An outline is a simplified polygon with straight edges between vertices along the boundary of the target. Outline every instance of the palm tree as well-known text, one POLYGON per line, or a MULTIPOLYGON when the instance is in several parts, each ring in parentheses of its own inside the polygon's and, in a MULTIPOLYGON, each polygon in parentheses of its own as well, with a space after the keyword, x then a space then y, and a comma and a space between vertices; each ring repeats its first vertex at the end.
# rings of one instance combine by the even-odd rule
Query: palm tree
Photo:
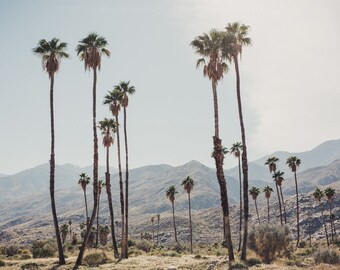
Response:
MULTIPOLYGON (((265 165, 268 165, 270 173, 275 173, 276 171, 277 166, 276 163, 280 160, 276 157, 270 157, 266 160, 265 165)), ((280 214, 280 219, 281 225, 283 225, 282 212, 282 208, 280 195, 278 185, 276 181, 275 180, 276 187, 278 198, 280 214)))
POLYGON ((127 241, 125 231, 125 220, 124 199, 124 195, 123 182, 122 173, 120 149, 120 142, 119 121, 119 117, 118 117, 121 106, 120 104, 121 98, 121 93, 115 90, 113 90, 107 94, 104 98, 104 104, 109 105, 109 108, 115 118, 116 131, 117 137, 117 142, 118 164, 119 177, 120 193, 121 215, 122 224, 121 222, 121 235, 122 233, 121 242, 121 259, 127 258, 126 250, 125 246, 127 245, 127 241))
POLYGON ((66 223, 62 225, 61 224, 60 231, 62 238, 62 244, 64 244, 68 233, 69 232, 68 228, 68 224, 66 223))
POLYGON ((286 163, 294 174, 295 183, 296 191, 296 196, 297 214, 297 235, 298 233, 297 239, 297 243, 296 247, 298 247, 299 243, 300 235, 299 216, 299 207, 298 190, 298 186, 296 173, 297 169, 300 165, 301 164, 301 160, 297 157, 296 156, 292 156, 287 159, 286 163))
POLYGON ((105 246, 107 243, 107 237, 110 232, 110 230, 108 226, 106 225, 104 226, 99 226, 100 242, 101 245, 105 246))
MULTIPOLYGON (((129 180, 128 159, 128 151, 127 130, 127 119, 126 108, 128 107, 129 101, 129 97, 127 96, 134 94, 136 90, 134 86, 130 86, 130 81, 127 82, 121 81, 120 84, 115 86, 114 90, 119 92, 120 94, 121 92, 121 100, 120 102, 123 108, 124 122, 124 136, 125 144, 126 160, 126 164, 125 177, 126 175, 125 184, 125 236, 126 241, 128 238, 128 200, 129 180)), ((128 248, 127 241, 125 245, 125 250, 126 258, 128 258, 128 248)))
POLYGON ((72 220, 70 220, 68 221, 69 227, 70 240, 70 244, 72 241, 72 226, 71 228, 72 224, 72 220))
POLYGON ((194 185, 194 180, 189 176, 183 180, 181 185, 183 186, 186 191, 188 195, 189 207, 189 220, 190 238, 190 250, 191 254, 193 252, 192 247, 192 227, 191 210, 191 197, 190 197, 192 189, 193 189, 194 185))
POLYGON ((324 227, 327 243, 328 247, 329 245, 329 240, 328 236, 327 227, 324 219, 323 210, 323 206, 321 202, 322 197, 324 196, 324 192, 318 188, 317 187, 313 194, 314 197, 317 201, 318 202, 321 209, 321 215, 324 227))
POLYGON ((255 206, 258 220, 259 224, 260 226, 261 224, 258 211, 257 202, 256 200, 260 192, 260 189, 256 187, 252 187, 249 191, 249 193, 252 197, 255 203, 255 206))
POLYGON ((221 44, 223 37, 219 31, 215 30, 211 30, 208 34, 205 33, 197 37, 191 42, 191 46, 197 51, 195 52, 203 57, 197 60, 196 67, 203 65, 203 75, 208 77, 212 84, 212 88, 214 109, 214 128, 215 130, 213 138, 213 143, 214 147, 213 156, 215 160, 216 172, 218 182, 220 187, 221 203, 223 214, 225 236, 228 248, 228 254, 230 262, 234 261, 234 256, 231 235, 229 213, 229 208, 227 188, 223 167, 224 156, 222 142, 219 136, 219 122, 218 109, 217 84, 223 77, 223 75, 227 69, 226 63, 222 61, 221 48, 221 44))
POLYGON ((93 106, 92 110, 93 114, 92 120, 93 124, 94 150, 93 173, 93 191, 94 203, 91 218, 89 222, 85 238, 83 242, 77 259, 75 265, 76 268, 81 264, 85 250, 86 245, 91 232, 90 228, 91 228, 94 221, 96 215, 97 207, 98 200, 96 199, 98 196, 98 146, 96 114, 96 94, 97 74, 97 70, 100 70, 101 66, 101 59, 102 55, 110 56, 110 52, 106 47, 108 43, 105 38, 95 33, 90 33, 87 37, 79 41, 79 43, 76 49, 77 53, 80 57, 80 60, 84 61, 85 70, 93 70, 93 87, 92 91, 93 99, 93 106))
POLYGON ((283 209, 284 219, 285 225, 287 222, 286 215, 285 202, 283 196, 282 188, 282 184, 284 180, 283 176, 284 174, 284 172, 282 172, 279 170, 280 171, 276 171, 272 176, 272 177, 277 185, 279 189, 280 193, 279 196, 281 196, 281 201, 283 209))
POLYGON ((105 187, 105 182, 103 180, 99 180, 98 183, 98 197, 97 214, 97 226, 96 230, 97 228, 96 239, 96 247, 98 247, 99 237, 99 213, 100 197, 102 189, 102 187, 105 187))
POLYGON ((242 160, 243 182, 244 216, 244 234, 242 248, 241 259, 246 261, 246 257, 248 230, 249 204, 248 195, 248 161, 247 154, 246 137, 243 116, 241 100, 240 79, 239 64, 238 59, 242 52, 242 47, 245 46, 251 45, 251 40, 248 35, 249 26, 244 25, 237 22, 231 24, 229 23, 226 28, 226 33, 222 45, 223 57, 231 62, 234 62, 236 74, 236 83, 237 97, 239 117, 241 132, 242 140, 242 160))
POLYGON ((157 229, 157 247, 159 244, 159 234, 160 220, 160 214, 157 214, 157 224, 158 222, 157 229))
POLYGON ((116 239, 114 227, 115 223, 114 222, 114 215, 112 197, 111 188, 111 184, 109 168, 109 149, 112 144, 113 146, 114 140, 114 134, 116 131, 116 125, 114 120, 105 118, 103 119, 105 120, 99 121, 99 127, 102 133, 103 137, 103 145, 106 149, 106 171, 105 175, 106 183, 105 181, 106 190, 108 198, 109 210, 110 214, 111 228, 112 244, 113 242, 114 254, 115 258, 118 258, 119 256, 116 239))
POLYGON ((267 200, 267 223, 271 222, 270 221, 269 208, 269 201, 271 194, 273 191, 273 189, 268 185, 264 187, 263 191, 265 194, 265 196, 267 200))
POLYGON ((81 173, 79 176, 80 178, 78 182, 78 184, 80 184, 83 190, 85 203, 85 213, 86 215, 85 220, 86 224, 88 224, 89 219, 88 212, 87 199, 86 192, 86 188, 89 183, 90 183, 90 177, 85 174, 87 173, 81 173))
POLYGON ((239 240, 238 253, 241 249, 242 235, 242 224, 243 214, 242 193, 242 189, 241 170, 241 164, 240 155, 241 157, 242 144, 239 142, 235 143, 234 143, 230 149, 230 154, 233 154, 238 160, 239 179, 240 204, 240 208, 239 235, 239 240))
POLYGON ((155 218, 153 217, 151 217, 152 232, 152 242, 154 242, 154 222, 155 218))
POLYGON ((335 189, 330 187, 329 187, 325 189, 324 194, 326 195, 329 205, 330 216, 331 230, 332 243, 334 243, 334 235, 336 234, 335 230, 334 221, 334 217, 335 217, 333 213, 332 212, 332 205, 335 194, 335 189))
POLYGON ((179 245, 178 239, 177 238, 177 234, 175 218, 175 212, 174 207, 175 195, 179 192, 175 189, 177 188, 173 185, 166 190, 166 196, 170 201, 172 205, 173 218, 173 222, 175 237, 175 242, 179 245))
POLYGON ((67 43, 63 42, 59 42, 59 39, 53 38, 50 42, 44 39, 40 40, 37 47, 33 49, 33 53, 38 54, 42 59, 43 69, 48 73, 50 81, 50 108, 51 130, 51 142, 50 165, 50 191, 51 207, 55 231, 57 242, 58 249, 59 263, 61 265, 65 264, 65 258, 63 252, 59 229, 57 214, 56 210, 54 194, 55 184, 55 151, 54 118, 54 77, 55 73, 59 70, 60 64, 60 60, 63 58, 69 58, 69 54, 64 51, 67 49, 67 43))

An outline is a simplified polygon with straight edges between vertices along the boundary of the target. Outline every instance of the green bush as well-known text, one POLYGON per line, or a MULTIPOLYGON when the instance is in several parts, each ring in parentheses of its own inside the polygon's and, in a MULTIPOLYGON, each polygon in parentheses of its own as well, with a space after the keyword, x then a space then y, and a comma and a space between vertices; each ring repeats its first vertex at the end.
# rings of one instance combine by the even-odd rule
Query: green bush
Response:
POLYGON ((46 240, 42 241, 34 241, 32 246, 32 250, 33 258, 44 258, 53 257, 57 249, 56 243, 52 240, 46 240))
POLYGON ((301 248, 305 248, 307 246, 307 242, 303 240, 301 242, 300 240, 298 247, 301 248))
POLYGON ((236 264, 232 264, 229 268, 229 270, 234 270, 245 269, 249 269, 247 266, 242 263, 234 263, 236 264))
POLYGON ((6 265, 4 261, 0 260, 0 267, 2 267, 6 265))
POLYGON ((92 267, 97 267, 102 264, 104 264, 108 262, 108 259, 105 253, 103 252, 99 253, 98 251, 97 253, 93 253, 86 256, 83 260, 85 265, 92 267))
POLYGON ((198 254, 193 257, 196 259, 201 259, 203 257, 199 254, 198 254))
POLYGON ((339 264, 340 262, 340 252, 334 249, 319 249, 319 250, 315 252, 314 257, 316 263, 322 263, 335 264, 339 264))
POLYGON ((250 249, 254 250, 257 255, 259 255, 263 262, 268 264, 272 262, 274 259, 283 255, 290 257, 290 250, 289 248, 291 240, 290 234, 290 230, 288 226, 284 226, 264 224, 264 225, 253 227, 252 231, 250 231, 248 244, 250 249))
POLYGON ((28 263, 21 265, 21 269, 24 270, 36 270, 40 269, 38 264, 34 263, 28 263))
POLYGON ((262 262, 260 259, 256 258, 251 258, 247 259, 247 264, 249 267, 261 264, 262 262))
POLYGON ((10 245, 6 247, 5 250, 5 255, 9 257, 13 257, 13 256, 18 254, 19 250, 17 246, 15 245, 10 245))
POLYGON ((129 238, 127 242, 128 247, 131 247, 136 245, 136 243, 134 239, 129 238))
POLYGON ((153 247, 153 243, 151 241, 143 239, 144 240, 140 240, 136 241, 136 247, 141 250, 148 253, 149 252, 150 252, 153 247))

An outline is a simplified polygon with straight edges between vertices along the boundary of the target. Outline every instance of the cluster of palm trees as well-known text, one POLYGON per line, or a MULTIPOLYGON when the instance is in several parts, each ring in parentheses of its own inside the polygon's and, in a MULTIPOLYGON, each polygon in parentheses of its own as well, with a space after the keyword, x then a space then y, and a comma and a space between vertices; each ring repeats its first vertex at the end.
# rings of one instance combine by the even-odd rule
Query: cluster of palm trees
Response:
POLYGON ((313 196, 319 204, 321 211, 321 217, 325 232, 326 239, 328 247, 330 245, 329 236, 327 228, 327 224, 326 224, 324 215, 323 210, 324 212, 324 207, 322 203, 322 199, 325 195, 326 196, 328 204, 329 204, 329 217, 331 229, 331 242, 334 243, 334 238, 336 235, 336 229, 334 225, 334 222, 335 216, 332 211, 333 209, 333 202, 335 194, 335 189, 331 187, 327 187, 324 191, 320 190, 322 189, 316 188, 313 194, 313 196))
MULTIPOLYGON (((182 182, 181 184, 188 195, 189 211, 189 221, 190 241, 190 251, 192 254, 193 250, 192 229, 191 206, 191 192, 193 189, 195 183, 193 178, 189 176, 187 176, 182 182)), ((175 217, 175 209, 174 205, 175 199, 175 195, 179 193, 178 192, 175 185, 171 185, 166 191, 166 196, 170 201, 172 205, 173 222, 174 232, 175 241, 178 245, 181 249, 182 248, 179 242, 177 237, 177 233, 175 217)))
POLYGON ((156 243, 158 247, 159 243, 159 236, 160 220, 160 214, 155 215, 157 216, 152 216, 150 220, 151 220, 152 232, 152 239, 153 243, 155 241, 154 232, 154 224, 156 217, 157 219, 157 238, 156 243))
MULTIPOLYGON (((128 258, 128 252, 127 240, 128 234, 128 190, 129 178, 128 161, 127 118, 128 96, 136 91, 134 86, 130 86, 128 82, 122 82, 118 85, 105 97, 104 104, 109 104, 111 111, 116 120, 105 119, 98 123, 103 135, 103 143, 107 150, 107 169, 105 183, 98 181, 98 144, 96 112, 97 100, 96 94, 97 82, 97 73, 101 68, 101 59, 103 55, 110 56, 110 52, 107 48, 108 43, 105 38, 95 33, 91 33, 86 37, 79 41, 76 51, 81 61, 84 61, 85 70, 93 71, 92 104, 93 146, 93 193, 94 201, 91 215, 89 215, 86 202, 86 233, 75 265, 75 269, 81 264, 87 242, 91 233, 91 228, 97 215, 97 233, 98 231, 98 220, 99 202, 101 187, 106 186, 108 197, 111 221, 111 230, 116 258, 119 254, 115 243, 114 230, 114 222, 110 180, 110 176, 108 167, 109 159, 109 148, 113 143, 113 133, 117 132, 119 172, 120 178, 122 222, 122 243, 121 258, 128 258), (125 176, 125 201, 122 179, 122 173, 120 155, 120 148, 118 114, 121 107, 123 107, 124 121, 124 132, 126 161, 125 176)), ((54 193, 55 183, 55 146, 54 123, 54 78, 55 74, 60 68, 61 59, 71 57, 66 51, 68 45, 55 37, 49 41, 43 39, 38 42, 38 46, 33 49, 33 52, 41 57, 44 70, 48 73, 50 81, 50 108, 51 130, 50 174, 50 190, 51 206, 54 225, 58 248, 59 264, 65 264, 65 257, 63 253, 62 244, 55 203, 54 193)), ((86 197, 86 182, 90 180, 88 178, 80 180, 84 193, 86 197)), ((98 243, 98 232, 96 242, 98 243)))
POLYGON ((243 46, 251 45, 251 40, 248 36, 249 26, 236 22, 227 24, 224 31, 213 29, 209 32, 196 37, 190 44, 202 58, 198 59, 196 65, 198 67, 203 65, 203 73, 204 77, 208 77, 211 82, 212 87, 214 110, 214 117, 213 156, 215 162, 217 178, 220 188, 221 203, 223 214, 223 219, 225 238, 227 244, 229 261, 235 261, 231 236, 227 187, 223 168, 224 154, 222 142, 219 131, 219 121, 218 102, 217 87, 218 83, 223 77, 228 70, 228 64, 234 64, 236 75, 236 84, 237 102, 242 142, 241 157, 242 163, 243 185, 243 215, 244 221, 243 232, 243 238, 241 259, 246 261, 247 251, 248 225, 249 212, 248 191, 248 163, 245 128, 243 118, 240 85, 239 58, 241 56, 243 46))

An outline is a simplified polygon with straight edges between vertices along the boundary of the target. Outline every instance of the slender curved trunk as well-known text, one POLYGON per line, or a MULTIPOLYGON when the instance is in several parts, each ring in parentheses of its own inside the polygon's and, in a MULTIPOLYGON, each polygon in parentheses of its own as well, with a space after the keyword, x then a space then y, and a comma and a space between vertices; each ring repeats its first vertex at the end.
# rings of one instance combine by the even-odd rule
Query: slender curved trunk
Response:
POLYGON ((328 236, 327 227, 326 223, 325 222, 323 211, 323 207, 321 202, 320 200, 319 204, 321 208, 321 214, 324 227, 326 238, 327 242, 327 246, 328 246, 330 245, 328 236))
POLYGON ((328 200, 329 204, 330 208, 329 207, 330 216, 331 232, 331 236, 332 242, 334 245, 334 229, 335 231, 333 220, 331 217, 332 215, 332 200, 330 199, 328 200))
POLYGON ((271 222, 270 221, 269 208, 269 198, 267 198, 267 223, 271 222))
POLYGON ((112 241, 114 252, 114 257, 116 258, 120 257, 119 256, 116 239, 114 227, 115 227, 114 219, 114 215, 112 199, 111 188, 110 174, 109 169, 109 147, 105 147, 107 148, 106 155, 106 189, 108 198, 109 210, 110 215, 111 231, 112 241))
POLYGON ((51 131, 51 142, 50 165, 50 191, 51 207, 56 237, 58 249, 59 264, 64 266, 65 262, 65 259, 63 251, 62 244, 58 222, 57 214, 56 209, 54 193, 55 193, 55 152, 54 150, 55 146, 54 123, 54 74, 50 74, 50 109, 51 131))
POLYGON ((296 197, 297 213, 297 242, 296 247, 298 247, 300 238, 300 233, 299 216, 299 206, 298 189, 298 185, 297 181, 296 172, 294 172, 295 183, 296 191, 296 197))
POLYGON ((159 218, 158 220, 157 233, 157 246, 159 246, 159 224, 160 226, 159 222, 159 218))
POLYGON ((190 237, 190 252, 192 255, 193 251, 193 247, 192 249, 193 244, 192 237, 192 225, 191 210, 191 199, 190 192, 188 193, 189 205, 189 221, 190 237))
POLYGON ((93 82, 93 129, 94 141, 93 139, 94 145, 94 153, 93 158, 94 156, 93 169, 93 195, 94 201, 92 213, 89 223, 88 222, 86 233, 75 264, 74 269, 76 269, 81 265, 85 250, 87 243, 91 233, 91 229, 95 218, 96 217, 97 207, 98 200, 96 199, 98 196, 98 140, 97 136, 96 117, 96 91, 97 75, 97 71, 95 67, 93 70, 93 77, 94 75, 93 82))
POLYGON ((242 188, 241 171, 241 164, 240 155, 238 158, 238 162, 239 178, 239 182, 240 200, 240 209, 239 226, 239 242, 238 251, 239 253, 241 249, 242 237, 242 229, 243 211, 242 194, 242 188))
POLYGON ((243 183, 243 191, 244 213, 244 231, 243 242, 242 247, 241 260, 246 261, 247 251, 248 228, 249 211, 249 207, 248 186, 248 163, 247 154, 246 137, 244 123, 243 118, 241 98, 240 87, 240 77, 239 70, 238 59, 237 55, 234 55, 234 59, 236 75, 237 93, 238 108, 242 140, 242 161, 243 183))
POLYGON ((154 224, 152 221, 152 241, 154 244, 154 224))
POLYGON ((221 203, 223 214, 224 229, 225 235, 225 240, 227 244, 229 261, 230 262, 235 261, 234 256, 231 235, 230 225, 229 208, 227 190, 226 182, 223 167, 224 153, 223 155, 222 142, 219 136, 219 131, 218 108, 218 103, 216 87, 216 82, 212 79, 212 84, 214 107, 214 115, 215 131, 215 135, 213 138, 214 152, 214 156, 216 168, 216 173, 220 188, 221 203))
POLYGON ((126 258, 128 258, 128 247, 127 243, 128 239, 128 199, 129 177, 128 160, 128 150, 127 133, 126 122, 127 118, 126 113, 126 108, 125 106, 123 111, 124 113, 124 137, 125 141, 126 161, 126 166, 125 177, 126 175, 125 184, 125 220, 126 218, 125 225, 125 237, 126 241, 125 246, 125 250, 126 258))
POLYGON ((281 197, 279 192, 278 183, 277 185, 276 180, 275 182, 276 188, 278 197, 279 205, 280 215, 280 219, 281 225, 283 225, 282 212, 281 199, 280 199, 281 197))
POLYGON ((282 186, 280 185, 279 187, 281 196, 281 200, 283 209, 284 223, 286 224, 287 222, 286 215, 285 202, 283 197, 282 186))
POLYGON ((126 250, 125 246, 127 242, 126 243, 125 232, 125 219, 124 200, 124 191, 122 175, 121 161, 120 150, 120 140, 119 129, 118 114, 114 117, 116 118, 117 128, 117 142, 118 162, 119 176, 120 194, 121 214, 122 223, 121 226, 121 235, 122 233, 121 240, 121 259, 123 259, 127 258, 126 250))
POLYGON ((177 238, 177 233, 176 226, 175 217, 174 206, 174 202, 172 202, 172 206, 173 218, 174 234, 175 234, 175 242, 179 245, 180 245, 177 238))
POLYGON ((84 194, 85 206, 86 215, 85 219, 86 221, 86 225, 87 227, 89 220, 88 211, 87 198, 86 193, 86 189, 87 188, 83 189, 84 194))
POLYGON ((97 218, 96 231, 97 229, 96 234, 96 248, 98 248, 99 238, 99 212, 100 206, 99 208, 100 204, 100 194, 98 191, 98 197, 97 212, 97 218))
POLYGON ((260 226, 261 224, 260 219, 258 211, 257 202, 256 198, 254 201, 255 202, 255 206, 258 220, 259 224, 260 226))

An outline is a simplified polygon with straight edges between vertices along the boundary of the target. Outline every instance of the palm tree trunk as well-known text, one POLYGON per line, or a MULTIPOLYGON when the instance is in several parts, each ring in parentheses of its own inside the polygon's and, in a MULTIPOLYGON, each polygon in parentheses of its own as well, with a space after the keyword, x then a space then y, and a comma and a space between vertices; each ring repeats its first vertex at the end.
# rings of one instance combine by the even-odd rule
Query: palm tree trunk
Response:
POLYGON ((85 250, 89 237, 91 233, 91 228, 93 224, 95 217, 96 217, 97 207, 98 200, 96 199, 98 195, 98 140, 97 136, 96 115, 96 91, 97 75, 96 68, 94 68, 93 71, 93 77, 94 75, 93 82, 93 123, 94 145, 94 149, 93 176, 93 193, 94 203, 91 217, 89 223, 88 222, 86 233, 75 264, 74 269, 76 269, 81 265, 85 250))
POLYGON ((238 251, 239 253, 241 249, 242 237, 242 229, 243 211, 242 194, 242 188, 241 171, 241 164, 240 155, 238 158, 238 163, 239 177, 239 181, 240 199, 240 209, 239 226, 239 242, 238 251))
POLYGON ((125 106, 123 111, 124 113, 124 137, 125 141, 126 161, 126 166, 125 177, 126 175, 125 184, 125 220, 126 218, 125 227, 125 240, 126 238, 125 248, 126 258, 128 258, 128 247, 127 243, 128 239, 128 199, 129 177, 128 162, 128 151, 127 132, 127 128, 126 122, 127 118, 126 113, 126 108, 125 106))
POLYGON ((298 247, 300 238, 300 233, 299 216, 299 206, 298 189, 298 185, 297 181, 296 172, 294 172, 295 183, 296 189, 296 197, 297 213, 297 242, 296 247, 298 247))
POLYGON ((277 192, 279 204, 280 214, 280 219, 281 225, 283 225, 282 212, 281 202, 279 190, 278 185, 275 181, 277 192))
POLYGON ((88 226, 89 220, 88 211, 87 198, 86 193, 86 189, 83 189, 84 195, 85 204, 86 218, 85 217, 86 221, 86 226, 88 226))
POLYGON ((119 129, 118 114, 114 117, 116 118, 117 128, 117 138, 118 158, 118 164, 119 174, 120 194, 121 214, 122 223, 121 227, 121 235, 122 233, 121 242, 121 259, 123 259, 127 258, 125 246, 126 242, 125 233, 125 219, 124 200, 124 190, 122 176, 121 160, 120 151, 120 142, 119 129))
POLYGON ((212 85, 214 105, 214 113, 215 131, 215 135, 213 138, 214 152, 214 156, 216 168, 216 173, 220 188, 221 202, 223 213, 223 217, 225 236, 225 240, 227 243, 229 261, 231 262, 235 260, 234 257, 232 242, 231 237, 230 223, 229 214, 229 208, 227 191, 226 182, 224 174, 223 165, 224 156, 223 152, 221 139, 219 137, 219 133, 218 110, 218 106, 216 86, 216 82, 212 79, 212 85))
POLYGON ((97 213, 97 218, 96 231, 97 229, 96 236, 96 248, 98 248, 99 236, 99 211, 100 207, 99 209, 100 201, 100 193, 98 193, 98 198, 97 213))
POLYGON ((267 223, 271 222, 270 221, 269 208, 269 198, 267 198, 267 223))
POLYGON ((328 202, 329 202, 330 209, 329 207, 330 217, 331 232, 331 236, 332 242, 334 245, 334 234, 333 221, 331 217, 332 215, 332 202, 329 198, 328 202))
POLYGON ((177 233, 176 226, 175 217, 174 206, 174 202, 172 202, 172 206, 173 218, 174 234, 175 234, 175 241, 179 246, 179 243, 177 237, 177 233))
POLYGON ((65 258, 63 252, 62 244, 60 234, 56 209, 54 193, 55 191, 55 186, 54 188, 55 182, 55 154, 54 150, 55 146, 54 123, 54 98, 53 100, 54 94, 53 92, 54 88, 54 74, 50 74, 50 108, 51 130, 51 143, 50 166, 50 190, 51 206, 54 225, 57 242, 58 250, 59 264, 64 266, 65 262, 65 258))
POLYGON ((112 199, 111 188, 110 174, 109 169, 109 147, 105 147, 107 148, 106 157, 106 189, 108 198, 109 210, 110 214, 111 230, 112 241, 114 252, 114 257, 118 259, 119 255, 116 240, 115 232, 114 228, 115 226, 114 219, 114 215, 112 199))
POLYGON ((154 224, 152 221, 152 241, 154 244, 154 224))
POLYGON ((285 202, 283 196, 282 188, 283 187, 279 186, 281 196, 281 200, 283 208, 284 221, 286 225, 287 222, 286 215, 285 202))
POLYGON ((190 192, 188 193, 189 203, 189 219, 190 235, 190 252, 192 255, 193 251, 193 247, 192 249, 193 244, 192 237, 192 225, 191 210, 191 201, 190 192))
POLYGON ((242 247, 241 260, 246 260, 247 252, 248 226, 249 212, 248 185, 248 163, 247 154, 246 137, 244 123, 243 118, 241 98, 240 87, 240 77, 239 70, 238 59, 237 55, 234 55, 234 59, 236 75, 237 93, 238 108, 242 140, 242 160, 243 182, 243 191, 244 213, 244 231, 243 242, 242 247))
POLYGON ((324 227, 326 238, 327 242, 327 246, 328 246, 330 245, 328 236, 327 227, 326 223, 325 223, 323 211, 323 207, 321 203, 321 200, 319 203, 321 207, 321 214, 324 227))
POLYGON ((160 226, 159 222, 159 218, 158 220, 157 233, 157 246, 159 246, 159 224, 160 226))
POLYGON ((257 202, 255 198, 254 202, 255 200, 255 206, 258 220, 259 224, 260 226, 261 224, 260 219, 258 211, 257 202))

